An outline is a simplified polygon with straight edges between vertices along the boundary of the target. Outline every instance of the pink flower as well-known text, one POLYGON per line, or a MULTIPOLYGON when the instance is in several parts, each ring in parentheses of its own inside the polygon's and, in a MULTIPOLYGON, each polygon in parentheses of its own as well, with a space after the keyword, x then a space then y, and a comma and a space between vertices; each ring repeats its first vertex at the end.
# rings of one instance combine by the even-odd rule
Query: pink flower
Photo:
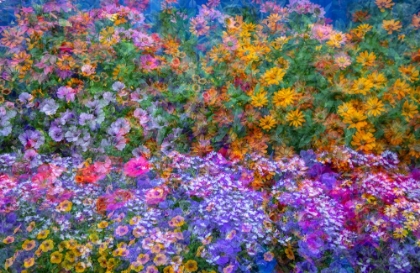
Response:
POLYGON ((150 55, 148 54, 146 55, 141 56, 140 60, 141 64, 141 67, 146 70, 153 70, 157 68, 158 66, 158 60, 150 55))
POLYGON ((150 165, 144 157, 137 157, 139 158, 134 158, 127 162, 124 166, 124 172, 127 176, 132 177, 136 177, 145 173, 149 171, 150 167, 150 165))
POLYGON ((314 39, 316 39, 321 42, 321 41, 328 40, 330 37, 333 31, 332 26, 330 25, 325 25, 315 24, 312 28, 311 33, 311 37, 314 39))
POLYGON ((350 56, 349 56, 345 53, 340 53, 335 55, 334 60, 335 63, 340 69, 344 69, 350 65, 351 65, 351 61, 350 56))
POLYGON ((162 188, 156 187, 158 188, 150 189, 146 194, 146 203, 150 205, 153 205, 158 204, 166 199, 167 192, 162 188))
POLYGON ((115 232, 117 236, 123 236, 128 233, 129 229, 127 226, 118 226, 115 232))

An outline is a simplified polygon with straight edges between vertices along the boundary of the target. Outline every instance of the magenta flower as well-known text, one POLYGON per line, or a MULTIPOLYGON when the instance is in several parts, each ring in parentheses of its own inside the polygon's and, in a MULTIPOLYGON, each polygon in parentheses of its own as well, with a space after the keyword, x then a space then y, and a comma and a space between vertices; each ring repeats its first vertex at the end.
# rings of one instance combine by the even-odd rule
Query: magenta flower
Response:
POLYGON ((139 158, 134 158, 127 162, 124 166, 124 174, 130 177, 136 177, 141 175, 149 171, 150 167, 150 165, 147 160, 143 157, 137 157, 139 158))
POLYGON ((142 68, 149 71, 157 68, 159 64, 157 59, 148 54, 146 55, 142 55, 140 59, 141 65, 142 68))

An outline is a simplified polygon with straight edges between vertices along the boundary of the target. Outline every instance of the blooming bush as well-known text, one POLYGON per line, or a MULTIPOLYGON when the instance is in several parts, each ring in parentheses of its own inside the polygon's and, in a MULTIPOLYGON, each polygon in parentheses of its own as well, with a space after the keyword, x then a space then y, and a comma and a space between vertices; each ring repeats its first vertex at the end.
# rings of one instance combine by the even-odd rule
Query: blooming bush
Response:
POLYGON ((210 0, 195 11, 171 0, 162 1, 160 12, 148 13, 148 0, 115 3, 105 0, 92 10, 83 10, 70 1, 56 1, 16 9, 14 23, 0 29, 0 264, 5 272, 224 272, 420 272, 420 182, 420 127, 419 44, 420 14, 411 14, 417 1, 380 0, 351 6, 352 21, 345 26, 332 25, 323 8, 306 0, 290 0, 286 6, 274 1, 253 1, 240 7, 210 0))

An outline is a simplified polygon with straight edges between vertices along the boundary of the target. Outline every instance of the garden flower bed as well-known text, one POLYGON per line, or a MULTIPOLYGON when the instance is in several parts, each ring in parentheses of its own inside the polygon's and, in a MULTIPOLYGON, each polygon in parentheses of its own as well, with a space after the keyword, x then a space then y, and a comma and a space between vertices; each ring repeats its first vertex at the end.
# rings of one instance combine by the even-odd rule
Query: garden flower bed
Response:
POLYGON ((326 17, 324 8, 307 0, 291 0, 286 4, 274 1, 252 1, 241 6, 210 0, 196 9, 186 8, 183 1, 162 0, 160 12, 147 12, 149 1, 103 1, 95 9, 83 10, 71 1, 54 1, 16 9, 14 22, 0 29, 0 272, 202 272, 420 272, 420 115, 419 46, 420 13, 413 14, 417 1, 377 0, 351 6, 351 21, 346 26, 335 25, 326 17))

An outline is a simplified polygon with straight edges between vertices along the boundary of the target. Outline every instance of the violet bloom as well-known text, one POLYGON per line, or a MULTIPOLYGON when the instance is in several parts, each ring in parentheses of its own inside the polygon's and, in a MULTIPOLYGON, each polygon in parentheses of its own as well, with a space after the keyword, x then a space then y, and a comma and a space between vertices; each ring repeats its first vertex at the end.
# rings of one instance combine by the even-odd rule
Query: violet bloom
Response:
POLYGON ((55 142, 59 142, 63 140, 64 136, 63 132, 61 128, 57 126, 51 126, 49 130, 49 135, 55 142))
POLYGON ((58 98, 63 99, 64 101, 64 98, 67 102, 74 101, 75 97, 75 93, 76 93, 74 89, 70 87, 66 86, 63 86, 58 89, 57 94, 58 98))
POLYGON ((118 135, 123 135, 127 134, 130 130, 131 128, 129 122, 124 118, 120 118, 113 122, 107 131, 108 134, 111 135, 117 136, 118 135))
POLYGON ((56 103, 54 99, 46 99, 41 103, 40 108, 39 106, 41 112, 45 113, 47 115, 54 115, 59 107, 57 103, 56 103))
POLYGON ((93 120, 94 118, 95 117, 91 114, 83 113, 81 113, 79 117, 79 124, 82 125, 86 125, 86 123, 93 120))
POLYGON ((146 111, 142 109, 138 108, 134 111, 133 116, 137 118, 142 126, 143 126, 151 119, 149 119, 147 111, 146 111))
POLYGON ((65 134, 65 137, 68 142, 76 142, 81 134, 81 132, 76 126, 72 126, 65 134))
POLYGON ((153 45, 154 41, 150 35, 140 32, 134 32, 132 35, 132 40, 133 38, 134 45, 142 49, 147 47, 151 47, 153 45))
POLYGON ((35 149, 29 149, 25 151, 23 158, 28 161, 31 162, 35 159, 37 158, 38 154, 35 149))
POLYGON ((32 99, 33 101, 33 96, 30 94, 26 92, 24 92, 19 95, 19 100, 27 107, 31 107, 33 106, 32 99))
POLYGON ((115 91, 119 91, 125 88, 125 84, 121 82, 118 81, 116 82, 112 85, 112 89, 115 91))
POLYGON ((64 126, 68 122, 75 118, 75 116, 73 112, 69 110, 67 110, 63 113, 61 113, 59 120, 60 124, 64 126))
POLYGON ((27 130, 19 136, 19 140, 20 140, 24 147, 28 149, 31 148, 37 149, 44 144, 45 139, 44 137, 39 131, 35 130, 27 130))

